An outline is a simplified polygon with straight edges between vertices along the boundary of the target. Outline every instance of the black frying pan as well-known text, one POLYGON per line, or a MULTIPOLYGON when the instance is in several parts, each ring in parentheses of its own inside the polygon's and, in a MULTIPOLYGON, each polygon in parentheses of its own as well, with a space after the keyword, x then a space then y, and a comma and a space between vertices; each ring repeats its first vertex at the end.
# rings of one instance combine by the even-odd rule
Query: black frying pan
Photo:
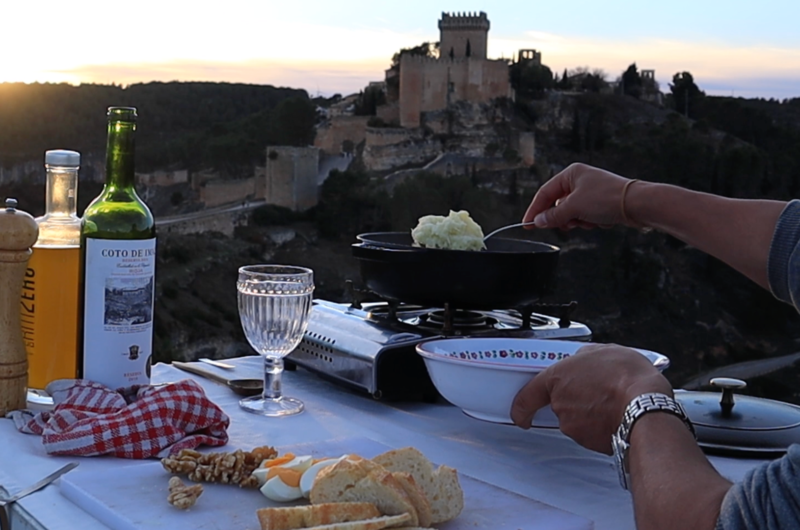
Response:
POLYGON ((555 290, 559 249, 551 245, 537 242, 496 237, 490 238, 485 251, 462 251, 414 247, 410 233, 399 232, 361 234, 357 237, 361 243, 352 245, 353 256, 359 260, 362 279, 366 288, 386 299, 432 307, 443 307, 445 303, 460 309, 521 308, 535 303, 542 296, 551 293, 555 290))

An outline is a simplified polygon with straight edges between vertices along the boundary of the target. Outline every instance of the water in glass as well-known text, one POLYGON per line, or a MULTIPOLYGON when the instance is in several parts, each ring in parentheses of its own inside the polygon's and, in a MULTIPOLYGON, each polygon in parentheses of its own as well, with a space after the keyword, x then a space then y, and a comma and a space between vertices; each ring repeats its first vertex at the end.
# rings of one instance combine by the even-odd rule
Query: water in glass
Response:
POLYGON ((240 405, 247 411, 269 416, 282 416, 303 411, 302 401, 282 396, 281 377, 283 370, 283 357, 291 353, 301 340, 306 329, 312 304, 313 282, 313 272, 309 269, 299 267, 279 265, 255 265, 240 268, 237 285, 240 319, 246 336, 251 346, 263 356, 265 361, 264 390, 263 395, 240 400, 240 405))

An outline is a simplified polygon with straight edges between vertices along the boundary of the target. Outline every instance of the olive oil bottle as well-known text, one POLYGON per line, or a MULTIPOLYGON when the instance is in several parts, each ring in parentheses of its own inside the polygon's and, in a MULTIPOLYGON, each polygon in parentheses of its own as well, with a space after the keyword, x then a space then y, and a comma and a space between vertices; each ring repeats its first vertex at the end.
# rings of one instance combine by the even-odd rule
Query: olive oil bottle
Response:
POLYGON ((111 107, 108 111, 108 129, 106 159, 106 182, 102 191, 85 210, 82 218, 81 241, 83 256, 83 298, 82 377, 115 389, 125 386, 149 383, 152 348, 156 240, 154 217, 135 191, 134 172, 135 137, 137 112, 135 108, 111 107))
POLYGON ((46 177, 46 214, 36 219, 39 229, 39 235, 27 268, 21 296, 20 313, 23 337, 28 357, 29 372, 28 387, 43 389, 55 379, 75 378, 78 370, 78 338, 80 323, 80 243, 81 221, 76 212, 78 177, 80 153, 68 150, 50 150, 45 153, 46 177))

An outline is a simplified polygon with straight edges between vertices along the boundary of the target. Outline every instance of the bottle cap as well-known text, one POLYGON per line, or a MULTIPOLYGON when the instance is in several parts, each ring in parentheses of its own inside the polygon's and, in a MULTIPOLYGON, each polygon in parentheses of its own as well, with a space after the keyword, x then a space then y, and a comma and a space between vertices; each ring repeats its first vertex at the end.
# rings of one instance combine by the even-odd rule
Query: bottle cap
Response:
POLYGON ((38 228, 37 224, 32 216, 26 212, 16 209, 17 203, 16 199, 10 198, 5 199, 5 208, 0 211, 0 250, 13 251, 22 251, 27 250, 36 243, 38 235, 38 228))
POLYGON ((134 107, 109 107, 107 113, 108 121, 110 122, 115 121, 136 122, 137 116, 137 109, 134 107))
POLYGON ((74 166, 76 167, 80 165, 80 153, 69 150, 48 150, 45 154, 45 165, 62 166, 74 166))

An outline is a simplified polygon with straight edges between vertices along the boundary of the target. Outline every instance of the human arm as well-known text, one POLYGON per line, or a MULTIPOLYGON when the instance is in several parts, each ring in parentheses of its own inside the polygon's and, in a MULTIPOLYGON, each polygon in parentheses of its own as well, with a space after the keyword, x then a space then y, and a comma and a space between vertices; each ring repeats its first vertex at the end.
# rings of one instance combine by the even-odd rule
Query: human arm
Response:
MULTIPOLYGON (((611 454, 611 436, 620 424, 625 407, 635 397, 647 392, 656 392, 672 396, 671 386, 644 356, 632 350, 614 345, 595 345, 582 348, 577 355, 558 362, 534 378, 516 395, 510 415, 516 424, 524 428, 530 427, 533 413, 549 403, 559 420, 559 429, 589 450, 611 454)), ((682 422, 670 414, 658 412, 645 414, 636 423, 631 433, 629 459, 630 476, 637 527, 641 530, 681 529, 694 530, 711 530, 714 526, 722 499, 730 485, 709 463, 682 422)))
POLYGON ((678 417, 667 413, 650 413, 643 416, 637 421, 631 433, 629 458, 631 477, 631 488, 637 530, 665 530, 669 529, 708 530, 715 528, 722 501, 731 486, 711 465, 698 446, 688 429, 678 417))
POLYGON ((623 201, 622 193, 628 179, 584 164, 572 164, 540 188, 523 217, 523 222, 535 220, 537 228, 564 228, 606 226, 617 224, 639 227, 650 227, 671 235, 723 261, 766 289, 770 287, 767 266, 772 238, 778 220, 787 203, 781 201, 734 199, 694 191, 671 185, 638 181, 629 185, 623 201))

